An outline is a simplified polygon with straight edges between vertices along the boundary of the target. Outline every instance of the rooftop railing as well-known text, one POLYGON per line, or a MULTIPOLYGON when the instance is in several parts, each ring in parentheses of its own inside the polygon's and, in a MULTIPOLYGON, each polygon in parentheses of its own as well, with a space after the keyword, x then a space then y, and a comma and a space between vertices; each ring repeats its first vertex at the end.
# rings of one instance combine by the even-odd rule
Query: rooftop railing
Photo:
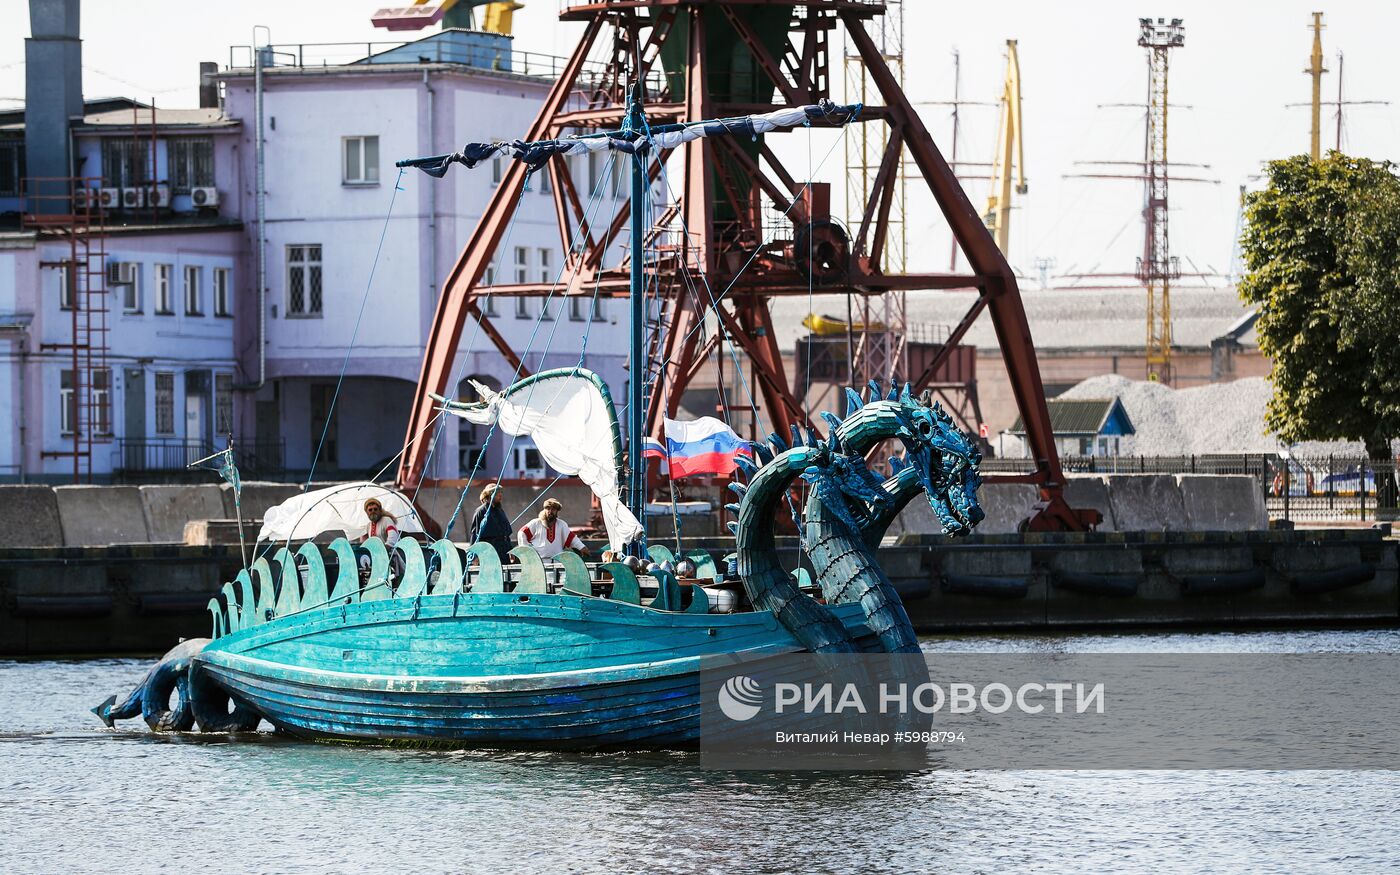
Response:
MULTIPOLYGON (((518 50, 510 47, 505 39, 484 33, 484 39, 299 43, 271 44, 266 46, 238 45, 230 47, 228 68, 233 69, 252 69, 258 51, 265 52, 264 69, 325 69, 342 66, 372 67, 378 64, 453 64, 489 71, 550 80, 558 78, 568 63, 568 57, 518 50), (371 61, 367 59, 394 52, 393 60, 371 61)), ((605 63, 598 61, 585 61, 580 84, 586 86, 604 73, 605 63)), ((661 70, 653 70, 648 77, 648 89, 658 94, 666 85, 661 70)))

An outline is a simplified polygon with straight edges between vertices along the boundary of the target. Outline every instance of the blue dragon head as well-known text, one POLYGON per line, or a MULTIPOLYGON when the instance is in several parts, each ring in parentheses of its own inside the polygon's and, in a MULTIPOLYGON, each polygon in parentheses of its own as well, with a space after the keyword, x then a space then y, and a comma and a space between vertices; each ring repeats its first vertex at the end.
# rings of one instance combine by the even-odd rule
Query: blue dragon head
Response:
POLYGON ((920 481, 934 512, 948 535, 961 536, 969 534, 985 515, 978 502, 977 492, 981 484, 980 464, 983 458, 973 439, 956 426, 951 416, 926 392, 917 399, 912 396, 907 383, 897 397, 896 415, 899 421, 897 434, 906 449, 902 465, 913 469, 920 481))

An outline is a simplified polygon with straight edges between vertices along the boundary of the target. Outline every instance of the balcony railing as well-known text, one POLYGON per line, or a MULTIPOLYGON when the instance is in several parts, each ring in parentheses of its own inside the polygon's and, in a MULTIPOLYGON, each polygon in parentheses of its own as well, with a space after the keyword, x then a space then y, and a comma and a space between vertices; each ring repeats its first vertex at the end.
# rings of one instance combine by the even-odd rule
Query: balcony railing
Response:
MULTIPOLYGON (((113 470, 123 474, 133 474, 183 471, 191 463, 219 451, 222 447, 203 440, 171 439, 118 439, 113 470)), ((285 441, 234 443, 234 457, 242 476, 248 479, 278 477, 285 469, 285 441)))

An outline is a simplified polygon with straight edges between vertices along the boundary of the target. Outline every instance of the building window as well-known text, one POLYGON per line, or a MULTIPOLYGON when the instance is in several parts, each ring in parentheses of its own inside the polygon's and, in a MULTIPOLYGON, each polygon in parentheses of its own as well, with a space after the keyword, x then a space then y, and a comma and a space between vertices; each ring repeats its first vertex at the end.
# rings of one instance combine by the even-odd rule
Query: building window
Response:
POLYGON ((215 436, 223 435, 231 436, 233 431, 233 379, 231 374, 221 373, 215 375, 215 421, 214 426, 215 436))
POLYGON ((155 269, 155 307, 154 312, 159 315, 174 315, 171 284, 172 264, 156 264, 155 269))
MULTIPOLYGON (((529 251, 528 247, 514 247, 514 275, 515 283, 521 285, 528 283, 528 273, 529 251)), ((516 318, 526 319, 530 317, 528 305, 528 299, 522 296, 516 298, 516 308, 515 312, 516 318)))
POLYGON ((497 155, 492 158, 492 186, 498 185, 503 181, 504 168, 502 156, 497 155))
POLYGON ((188 195, 194 187, 209 187, 215 185, 213 141, 211 137, 178 137, 168 140, 169 177, 173 194, 188 195))
POLYGON ((592 320, 605 320, 604 302, 602 298, 595 293, 595 297, 592 300, 592 320))
POLYGON ((322 316, 322 247, 318 243, 287 246, 288 290, 286 312, 289 317, 322 316))
POLYGON ((102 173, 105 186, 118 188, 143 186, 150 182, 153 161, 154 143, 148 138, 141 139, 129 138, 107 138, 102 141, 102 173))
POLYGON ((64 261, 58 264, 58 297, 60 309, 66 311, 74 310, 75 305, 75 298, 72 279, 72 262, 64 261))
MULTIPOLYGON (((481 303, 482 315, 489 317, 493 317, 497 315, 494 295, 487 294, 482 296, 481 303)), ((496 262, 494 257, 485 269, 482 286, 487 287, 494 286, 496 281, 496 262)))
POLYGON ((137 263, 125 262, 108 262, 108 284, 119 291, 123 312, 127 314, 138 314, 142 312, 141 266, 137 263))
POLYGON ((202 285, 202 267, 187 264, 183 270, 184 286, 185 314, 191 316, 203 316, 202 285))
POLYGON ((343 138, 343 183, 355 185, 373 185, 379 183, 379 149, 378 136, 354 136, 343 138))
POLYGON ((226 268, 216 268, 214 272, 214 315, 218 317, 232 317, 231 300, 231 270, 226 268))
POLYGON ((23 140, 7 140, 0 143, 0 196, 16 196, 20 195, 21 181, 25 175, 25 153, 23 140))
POLYGON ((155 432, 162 435, 174 435, 174 374, 158 372, 154 374, 155 432))
MULTIPOLYGON (((539 249, 538 254, 540 266, 540 281, 542 285, 553 287, 554 277, 551 267, 552 252, 548 249, 539 249)), ((550 320, 554 318, 550 311, 551 297, 544 297, 541 303, 541 319, 550 320)))
POLYGON ((73 370, 65 369, 61 371, 61 378, 59 394, 60 404, 59 418, 60 422, 60 430, 63 435, 72 435, 76 429, 77 411, 77 405, 75 383, 73 370))
POLYGON ((542 476, 546 468, 542 455, 536 447, 515 447, 513 451, 515 466, 517 473, 524 476, 542 476))
MULTIPOLYGON (((92 370, 91 405, 92 426, 96 435, 111 435, 111 370, 106 368, 92 370)), ((80 427, 80 418, 78 382, 72 369, 63 369, 60 378, 60 432, 65 435, 73 435, 80 427)))
POLYGON ((111 414, 112 390, 111 370, 107 367, 93 370, 92 375, 93 382, 91 386, 93 426, 97 435, 110 436, 112 432, 112 418, 111 414))
POLYGON ((572 321, 584 321, 584 306, 586 299, 580 296, 574 296, 569 298, 569 319, 572 321))
POLYGON ((539 171, 540 178, 539 187, 539 191, 543 194, 552 194, 552 186, 550 168, 555 166, 552 161, 539 171))

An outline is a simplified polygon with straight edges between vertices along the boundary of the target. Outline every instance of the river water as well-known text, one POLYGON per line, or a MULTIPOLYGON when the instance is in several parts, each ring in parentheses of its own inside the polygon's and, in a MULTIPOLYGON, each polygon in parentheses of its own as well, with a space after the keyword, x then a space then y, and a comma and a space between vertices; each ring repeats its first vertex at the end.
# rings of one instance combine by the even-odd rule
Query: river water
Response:
MULTIPOLYGON (((702 769, 694 753, 557 754, 409 751, 300 743, 265 734, 252 742, 153 736, 139 720, 109 731, 87 710, 111 693, 131 689, 151 664, 145 658, 75 661, 0 661, 0 873, 163 872, 869 872, 1392 872, 1400 869, 1400 774, 1380 771, 1252 772, 1248 771, 811 773, 724 773, 702 769)), ((1400 630, 928 639, 926 649, 1068 652, 1400 651, 1400 630)))

